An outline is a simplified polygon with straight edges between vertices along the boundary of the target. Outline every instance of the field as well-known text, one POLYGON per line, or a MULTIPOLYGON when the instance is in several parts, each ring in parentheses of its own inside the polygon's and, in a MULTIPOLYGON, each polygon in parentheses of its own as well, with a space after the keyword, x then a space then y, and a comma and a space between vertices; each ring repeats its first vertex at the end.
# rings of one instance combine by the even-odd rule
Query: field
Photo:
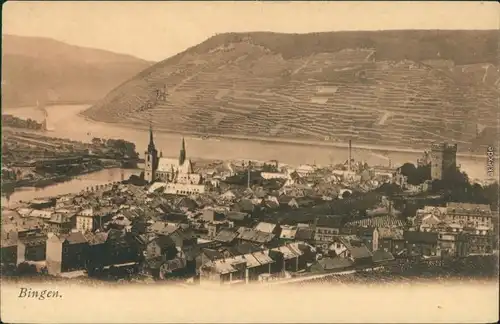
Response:
MULTIPOLYGON (((298 51, 291 53, 285 45, 271 46, 261 34, 242 36, 215 37, 196 47, 155 65, 114 90, 83 114, 87 117, 99 121, 137 125, 153 124, 157 129, 184 132, 224 135, 237 135, 325 141, 345 141, 350 138, 357 143, 423 148, 436 141, 450 141, 458 143, 460 149, 476 150, 485 145, 492 145, 497 133, 499 83, 500 77, 497 67, 490 63, 489 39, 479 44, 476 51, 484 57, 474 60, 465 54, 460 55, 450 51, 450 47, 462 45, 458 41, 443 48, 422 45, 419 56, 403 53, 401 58, 373 42, 347 42, 344 47, 315 46, 318 52, 298 51), (441 50, 449 56, 440 55, 441 50)), ((433 44, 444 41, 437 37, 433 44)), ((303 37, 305 41, 315 36, 303 37)), ((279 41, 279 34, 272 34, 279 41)))

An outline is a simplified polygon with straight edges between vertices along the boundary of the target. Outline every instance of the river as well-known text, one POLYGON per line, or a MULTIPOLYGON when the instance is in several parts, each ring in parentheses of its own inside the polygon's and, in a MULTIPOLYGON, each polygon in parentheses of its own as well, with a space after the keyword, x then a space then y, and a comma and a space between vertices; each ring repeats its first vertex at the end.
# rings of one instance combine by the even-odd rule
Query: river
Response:
POLYGON ((132 175, 139 175, 142 170, 134 169, 127 169, 114 168, 110 169, 106 169, 92 173, 74 177, 74 178, 68 181, 55 184, 42 188, 28 187, 16 188, 14 192, 9 194, 8 197, 2 191, 1 204, 2 206, 13 207, 20 201, 29 201, 38 198, 57 196, 59 195, 71 193, 77 193, 88 187, 105 184, 128 179, 132 175))
MULTIPOLYGON (((348 148, 305 145, 297 144, 234 139, 208 139, 204 140, 193 137, 186 137, 186 147, 188 156, 194 158, 237 160, 238 159, 248 159, 264 161, 275 160, 285 163, 297 165, 303 163, 324 165, 342 163, 348 159, 348 148)), ((89 106, 81 105, 63 106, 46 106, 48 115, 47 122, 51 130, 46 135, 82 141, 90 141, 93 137, 120 138, 136 143, 138 152, 142 153, 146 149, 149 139, 148 130, 135 129, 121 125, 104 123, 87 120, 78 114, 89 106)), ((400 165, 406 162, 416 163, 422 153, 393 151, 387 150, 383 152, 370 150, 365 148, 353 148, 353 158, 358 161, 364 161, 371 165, 388 165, 389 158, 393 165, 400 165)), ((471 178, 486 179, 486 153, 484 157, 470 156, 457 156, 457 162, 471 178)), ((182 135, 155 132, 155 143, 158 150, 163 152, 163 156, 177 156, 180 148, 182 135)), ((39 121, 43 120, 43 112, 35 107, 3 109, 3 112, 23 118, 31 118, 39 121)))

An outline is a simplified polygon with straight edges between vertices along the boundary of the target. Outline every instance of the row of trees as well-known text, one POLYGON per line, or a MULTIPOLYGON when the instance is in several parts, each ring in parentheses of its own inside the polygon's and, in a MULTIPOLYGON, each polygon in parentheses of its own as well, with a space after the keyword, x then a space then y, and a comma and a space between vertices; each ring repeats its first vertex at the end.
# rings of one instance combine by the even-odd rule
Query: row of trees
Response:
POLYGON ((11 127, 28 129, 37 130, 41 130, 44 126, 36 121, 29 118, 25 120, 14 116, 6 114, 2 114, 2 125, 5 126, 11 127))
POLYGON ((92 139, 92 144, 104 148, 109 148, 124 158, 137 159, 139 158, 139 154, 136 151, 136 147, 134 143, 121 139, 111 139, 97 138, 97 137, 92 139))
POLYGON ((415 185, 419 185, 423 183, 428 180, 431 180, 431 166, 429 165, 420 166, 416 167, 413 163, 406 163, 401 166, 401 173, 407 177, 408 184, 415 185))
MULTIPOLYGON (((488 204, 498 209, 498 182, 484 187, 476 183, 471 183, 466 172, 462 172, 458 169, 449 171, 446 175, 446 180, 432 180, 431 185, 430 192, 436 194, 440 193, 444 195, 446 201, 463 202, 482 204, 488 204)), ((430 165, 420 166, 416 167, 410 163, 406 163, 401 166, 401 173, 408 178, 408 183, 414 185, 419 185, 431 179, 431 169, 430 165)))
MULTIPOLYGON (((459 168, 455 170, 449 171, 446 175, 446 180, 432 180, 429 192, 432 194, 441 194, 444 202, 459 202, 481 204, 485 204, 490 205, 493 210, 498 210, 498 202, 499 186, 498 182, 483 186, 477 183, 471 183, 467 173, 461 172, 459 168)), ((405 163, 401 168, 401 173, 408 177, 408 184, 418 185, 428 180, 431 180, 430 165, 416 167, 410 163, 405 163)), ((401 191, 397 186, 391 185, 385 185, 382 191, 389 196, 393 195, 401 191)), ((405 206, 411 209, 421 208, 423 206, 405 206)))
POLYGON ((436 179, 432 184, 431 192, 438 193, 443 193, 446 201, 471 203, 482 204, 489 204, 493 210, 498 210, 498 201, 499 187, 498 182, 484 186, 484 187, 476 183, 472 184, 467 181, 461 183, 457 183, 454 185, 448 182, 444 182, 436 179))

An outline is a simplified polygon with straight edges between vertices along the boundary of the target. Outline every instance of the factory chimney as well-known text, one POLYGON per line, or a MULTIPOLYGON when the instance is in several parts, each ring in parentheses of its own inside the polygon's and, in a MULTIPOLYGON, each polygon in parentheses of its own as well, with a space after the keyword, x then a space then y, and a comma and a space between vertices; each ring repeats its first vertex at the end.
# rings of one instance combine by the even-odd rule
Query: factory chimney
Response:
POLYGON ((247 182, 247 186, 250 190, 250 183, 251 169, 251 165, 249 161, 248 167, 247 182))
POLYGON ((352 145, 351 140, 349 140, 348 155, 348 171, 350 172, 352 168, 351 169, 352 155, 352 145))

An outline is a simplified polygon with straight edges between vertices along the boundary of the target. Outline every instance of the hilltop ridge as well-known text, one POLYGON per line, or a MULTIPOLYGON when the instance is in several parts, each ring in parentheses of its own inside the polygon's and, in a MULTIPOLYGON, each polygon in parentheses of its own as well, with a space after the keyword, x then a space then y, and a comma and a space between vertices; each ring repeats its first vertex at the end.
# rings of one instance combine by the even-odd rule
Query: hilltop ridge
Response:
POLYGON ((2 34, 2 106, 6 107, 29 106, 35 105, 37 101, 53 104, 76 103, 90 103, 103 98, 110 91, 154 63, 128 55, 110 52, 103 50, 71 45, 50 38, 9 35, 2 34))
POLYGON ((264 32, 220 34, 146 69, 114 90, 83 114, 87 117, 99 121, 140 125, 153 122, 157 128, 173 131, 225 135, 264 136, 279 138, 298 138, 322 141, 343 141, 350 137, 360 143, 422 147, 434 141, 452 141, 469 148, 491 144, 497 131, 496 126, 500 75, 498 67, 498 31, 377 31, 373 32, 336 32, 305 34, 284 34, 264 32))

